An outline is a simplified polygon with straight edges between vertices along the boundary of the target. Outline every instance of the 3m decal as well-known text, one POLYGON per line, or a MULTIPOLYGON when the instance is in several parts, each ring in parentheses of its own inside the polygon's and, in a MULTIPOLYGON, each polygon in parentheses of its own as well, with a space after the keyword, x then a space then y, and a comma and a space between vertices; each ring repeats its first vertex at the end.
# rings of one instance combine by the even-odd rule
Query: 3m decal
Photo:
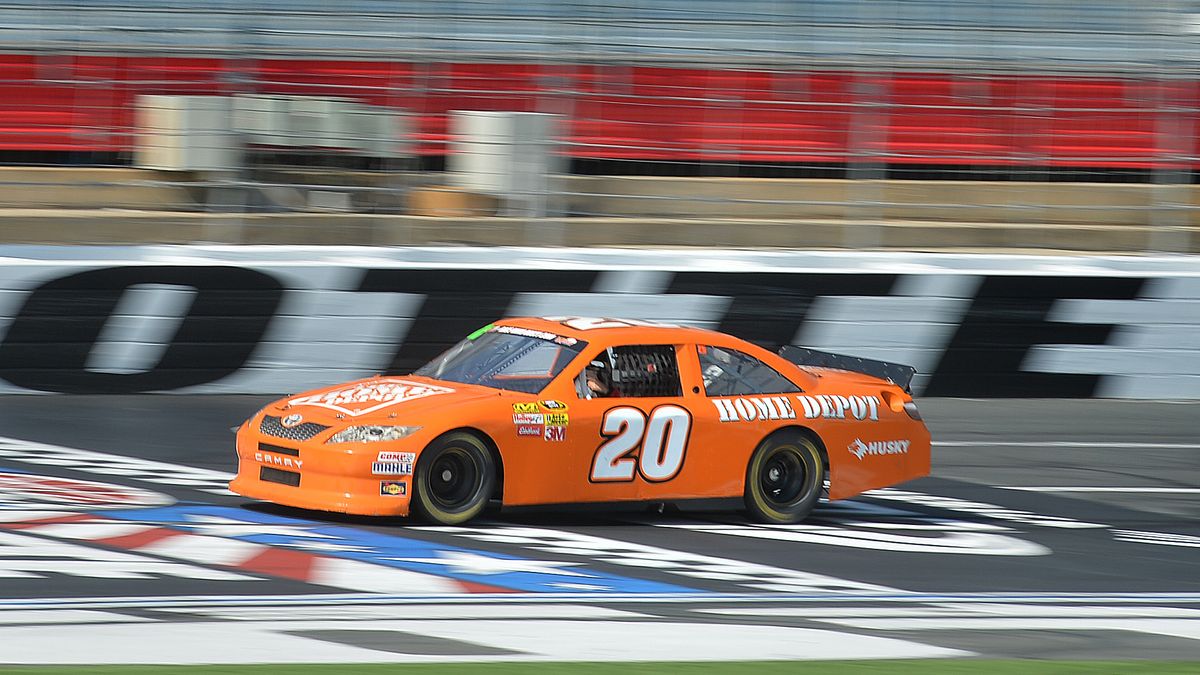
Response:
POLYGON ((545 428, 543 437, 545 441, 556 442, 560 442, 565 440, 565 427, 559 426, 549 426, 545 428))
POLYGON ((641 410, 631 407, 612 408, 604 414, 600 432, 607 440, 596 450, 589 479, 593 482, 617 482, 632 481, 638 473, 648 482, 662 482, 674 478, 680 471, 684 461, 691 428, 691 417, 687 410, 675 405, 663 405, 652 410, 648 418, 641 410))
POLYGON ((380 496, 406 496, 407 492, 407 483, 403 481, 380 481, 380 496))
POLYGON ((848 447, 849 452, 860 460, 869 455, 882 455, 907 454, 911 441, 907 440, 877 441, 864 442, 856 438, 848 447))
POLYGON ((805 418, 810 419, 822 418, 827 419, 848 419, 878 421, 878 413, 880 405, 880 399, 874 396, 808 395, 796 396, 804 411, 805 418))
POLYGON ((715 399, 711 401, 717 409, 720 421, 725 422, 764 420, 795 419, 796 413, 790 401, 784 396, 773 396, 771 397, 747 397, 732 399, 715 399))
POLYGON ((526 402, 522 403, 514 403, 512 407, 514 414, 527 413, 538 413, 540 410, 537 402, 526 402))
MULTIPOLYGON (((536 404, 546 411, 555 412, 566 412, 568 408, 567 404, 558 400, 544 400, 539 402, 536 404)), ((537 412, 535 410, 531 412, 537 412)))
POLYGON ((287 403, 292 406, 305 405, 326 408, 352 417, 371 413, 407 401, 437 395, 453 393, 453 389, 395 378, 381 378, 330 392, 291 399, 287 403))

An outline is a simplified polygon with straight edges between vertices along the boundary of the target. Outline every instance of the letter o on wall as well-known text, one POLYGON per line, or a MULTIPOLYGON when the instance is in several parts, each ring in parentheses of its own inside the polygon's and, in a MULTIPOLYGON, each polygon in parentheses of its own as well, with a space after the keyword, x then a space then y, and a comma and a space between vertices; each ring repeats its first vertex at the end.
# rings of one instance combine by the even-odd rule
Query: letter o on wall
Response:
POLYGON ((224 266, 134 266, 88 270, 47 282, 30 293, 0 344, 0 377, 15 385, 35 390, 64 393, 131 393, 168 390, 215 381, 242 368, 257 346, 282 300, 283 288, 275 278, 254 270, 224 266), (194 299, 158 362, 146 371, 130 373, 93 372, 86 369, 87 359, 123 294, 132 286, 160 284, 195 288, 194 299))

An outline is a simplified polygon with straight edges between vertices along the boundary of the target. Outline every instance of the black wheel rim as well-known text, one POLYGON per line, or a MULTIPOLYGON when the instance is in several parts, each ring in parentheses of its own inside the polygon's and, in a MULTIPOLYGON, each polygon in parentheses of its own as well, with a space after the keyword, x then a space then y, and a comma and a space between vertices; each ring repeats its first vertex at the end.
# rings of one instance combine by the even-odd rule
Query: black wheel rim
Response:
POLYGON ((482 483, 482 471, 474 456, 462 448, 452 447, 446 449, 435 458, 427 475, 428 492, 433 502, 442 510, 451 511, 460 510, 471 505, 482 483))
POLYGON ((808 468, 795 448, 785 447, 777 450, 764 459, 763 468, 759 475, 759 487, 766 501, 774 507, 788 507, 803 499, 807 494, 808 468))

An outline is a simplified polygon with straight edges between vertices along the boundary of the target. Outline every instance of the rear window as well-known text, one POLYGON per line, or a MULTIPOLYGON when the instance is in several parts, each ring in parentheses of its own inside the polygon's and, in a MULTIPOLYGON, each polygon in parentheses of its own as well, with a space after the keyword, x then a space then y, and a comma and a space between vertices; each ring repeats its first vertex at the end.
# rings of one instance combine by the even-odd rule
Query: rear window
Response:
POLYGON ((756 358, 736 350, 701 345, 697 348, 706 395, 711 397, 769 394, 796 393, 801 389, 771 367, 756 358))

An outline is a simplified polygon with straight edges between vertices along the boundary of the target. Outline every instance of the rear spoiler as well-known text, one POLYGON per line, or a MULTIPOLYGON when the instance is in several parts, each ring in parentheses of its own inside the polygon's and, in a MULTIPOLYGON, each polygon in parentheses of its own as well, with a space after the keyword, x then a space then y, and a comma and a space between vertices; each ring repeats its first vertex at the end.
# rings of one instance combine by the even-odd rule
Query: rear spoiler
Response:
POLYGON ((911 394, 911 382, 916 372, 914 367, 900 364, 826 352, 793 345, 785 345, 777 353, 786 360, 799 366, 810 366, 837 369, 860 373, 889 381, 899 386, 907 393, 911 394))

